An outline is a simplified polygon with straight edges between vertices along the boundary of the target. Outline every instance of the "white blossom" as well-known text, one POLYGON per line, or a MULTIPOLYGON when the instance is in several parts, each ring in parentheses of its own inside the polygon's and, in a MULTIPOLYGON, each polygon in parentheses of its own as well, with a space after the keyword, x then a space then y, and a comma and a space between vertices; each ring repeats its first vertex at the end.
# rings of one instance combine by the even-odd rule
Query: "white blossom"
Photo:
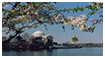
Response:
POLYGON ((67 25, 72 25, 76 27, 79 27, 81 31, 83 31, 87 28, 83 26, 85 25, 83 24, 86 24, 87 23, 86 18, 86 16, 84 15, 79 15, 81 16, 71 17, 69 15, 68 20, 69 21, 64 21, 64 19, 61 19, 65 22, 62 24, 67 25))
POLYGON ((38 12, 34 12, 35 15, 38 15, 38 12))
POLYGON ((64 25, 71 25, 71 22, 64 22, 64 25))
POLYGON ((81 25, 80 28, 81 31, 85 30, 85 29, 84 25, 81 25))

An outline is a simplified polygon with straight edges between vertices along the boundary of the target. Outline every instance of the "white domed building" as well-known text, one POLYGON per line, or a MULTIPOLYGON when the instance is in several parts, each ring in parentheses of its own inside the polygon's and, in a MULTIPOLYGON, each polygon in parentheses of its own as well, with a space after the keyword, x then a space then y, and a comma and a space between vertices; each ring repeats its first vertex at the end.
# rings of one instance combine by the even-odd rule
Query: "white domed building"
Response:
POLYGON ((53 41, 53 36, 49 35, 45 35, 44 33, 40 31, 35 31, 37 32, 34 32, 31 36, 30 42, 32 43, 35 42, 44 43, 45 44, 49 41, 53 41), (33 39, 34 39, 34 40, 33 41, 33 39))
POLYGON ((36 37, 45 36, 45 34, 44 33, 40 31, 37 31, 33 33, 32 36, 36 37))

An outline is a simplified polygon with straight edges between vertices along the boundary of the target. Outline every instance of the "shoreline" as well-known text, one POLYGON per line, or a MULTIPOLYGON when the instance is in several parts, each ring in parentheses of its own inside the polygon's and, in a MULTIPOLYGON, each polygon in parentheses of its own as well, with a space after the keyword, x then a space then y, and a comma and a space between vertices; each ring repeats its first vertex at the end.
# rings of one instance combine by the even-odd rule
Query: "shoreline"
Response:
POLYGON ((73 46, 75 47, 69 46, 52 46, 53 49, 73 49, 78 48, 82 48, 82 46, 73 46))

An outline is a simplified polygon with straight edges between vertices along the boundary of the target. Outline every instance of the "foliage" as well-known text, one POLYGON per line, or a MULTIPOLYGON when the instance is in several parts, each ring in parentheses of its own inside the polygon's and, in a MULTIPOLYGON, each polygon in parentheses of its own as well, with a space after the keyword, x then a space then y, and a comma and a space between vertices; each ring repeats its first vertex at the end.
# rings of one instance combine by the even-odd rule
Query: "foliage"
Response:
POLYGON ((28 33, 24 33, 24 34, 20 36, 27 41, 29 41, 30 37, 29 39, 30 35, 28 33))
POLYGON ((72 38, 72 42, 74 42, 78 41, 78 38, 74 36, 75 37, 70 37, 72 38))
MULTIPOLYGON (((2 16, 3 14, 2 21, 2 27, 7 27, 8 29, 6 33, 7 34, 11 31, 16 32, 14 33, 19 34, 23 32, 23 29, 28 28, 28 29, 33 28, 37 28, 40 24, 44 24, 45 26, 46 30, 48 30, 46 25, 45 24, 51 24, 49 25, 58 24, 71 25, 73 27, 79 27, 81 31, 92 32, 94 32, 95 27, 94 25, 102 21, 103 19, 103 14, 100 14, 101 13, 103 12, 103 3, 101 2, 97 2, 89 3, 89 5, 82 7, 77 6, 76 8, 71 8, 67 9, 65 8, 61 9, 57 9, 59 8, 55 6, 56 2, 3 2, 2 5, 2 16), (90 11, 86 17, 84 14, 82 15, 71 17, 72 16, 67 17, 63 14, 61 13, 64 12, 72 12, 74 13, 80 11, 80 12, 85 10, 91 10, 91 13, 90 11), (89 17, 92 15, 97 14, 95 13, 99 12, 100 16, 98 16, 102 18, 98 20, 95 20, 91 21, 92 25, 93 26, 88 26, 85 24, 89 21, 89 17), (12 7, 9 9, 5 9, 6 4, 7 5, 11 5, 12 7), (20 24, 22 26, 16 26, 20 24)), ((76 42, 75 38, 76 37, 72 38, 74 42, 76 42)), ((66 29, 64 28, 66 27, 62 26, 63 29, 66 29)))
POLYGON ((58 43, 57 42, 53 42, 53 45, 58 45, 58 43))

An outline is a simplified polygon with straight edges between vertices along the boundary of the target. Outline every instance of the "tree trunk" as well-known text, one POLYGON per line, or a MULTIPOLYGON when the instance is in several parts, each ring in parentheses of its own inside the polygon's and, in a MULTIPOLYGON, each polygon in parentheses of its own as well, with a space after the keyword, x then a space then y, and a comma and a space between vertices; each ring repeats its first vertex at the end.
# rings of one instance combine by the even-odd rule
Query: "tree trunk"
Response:
POLYGON ((8 40, 2 41, 2 44, 5 44, 10 42, 10 40, 12 40, 16 35, 17 37, 17 32, 16 34, 9 38, 8 40))

